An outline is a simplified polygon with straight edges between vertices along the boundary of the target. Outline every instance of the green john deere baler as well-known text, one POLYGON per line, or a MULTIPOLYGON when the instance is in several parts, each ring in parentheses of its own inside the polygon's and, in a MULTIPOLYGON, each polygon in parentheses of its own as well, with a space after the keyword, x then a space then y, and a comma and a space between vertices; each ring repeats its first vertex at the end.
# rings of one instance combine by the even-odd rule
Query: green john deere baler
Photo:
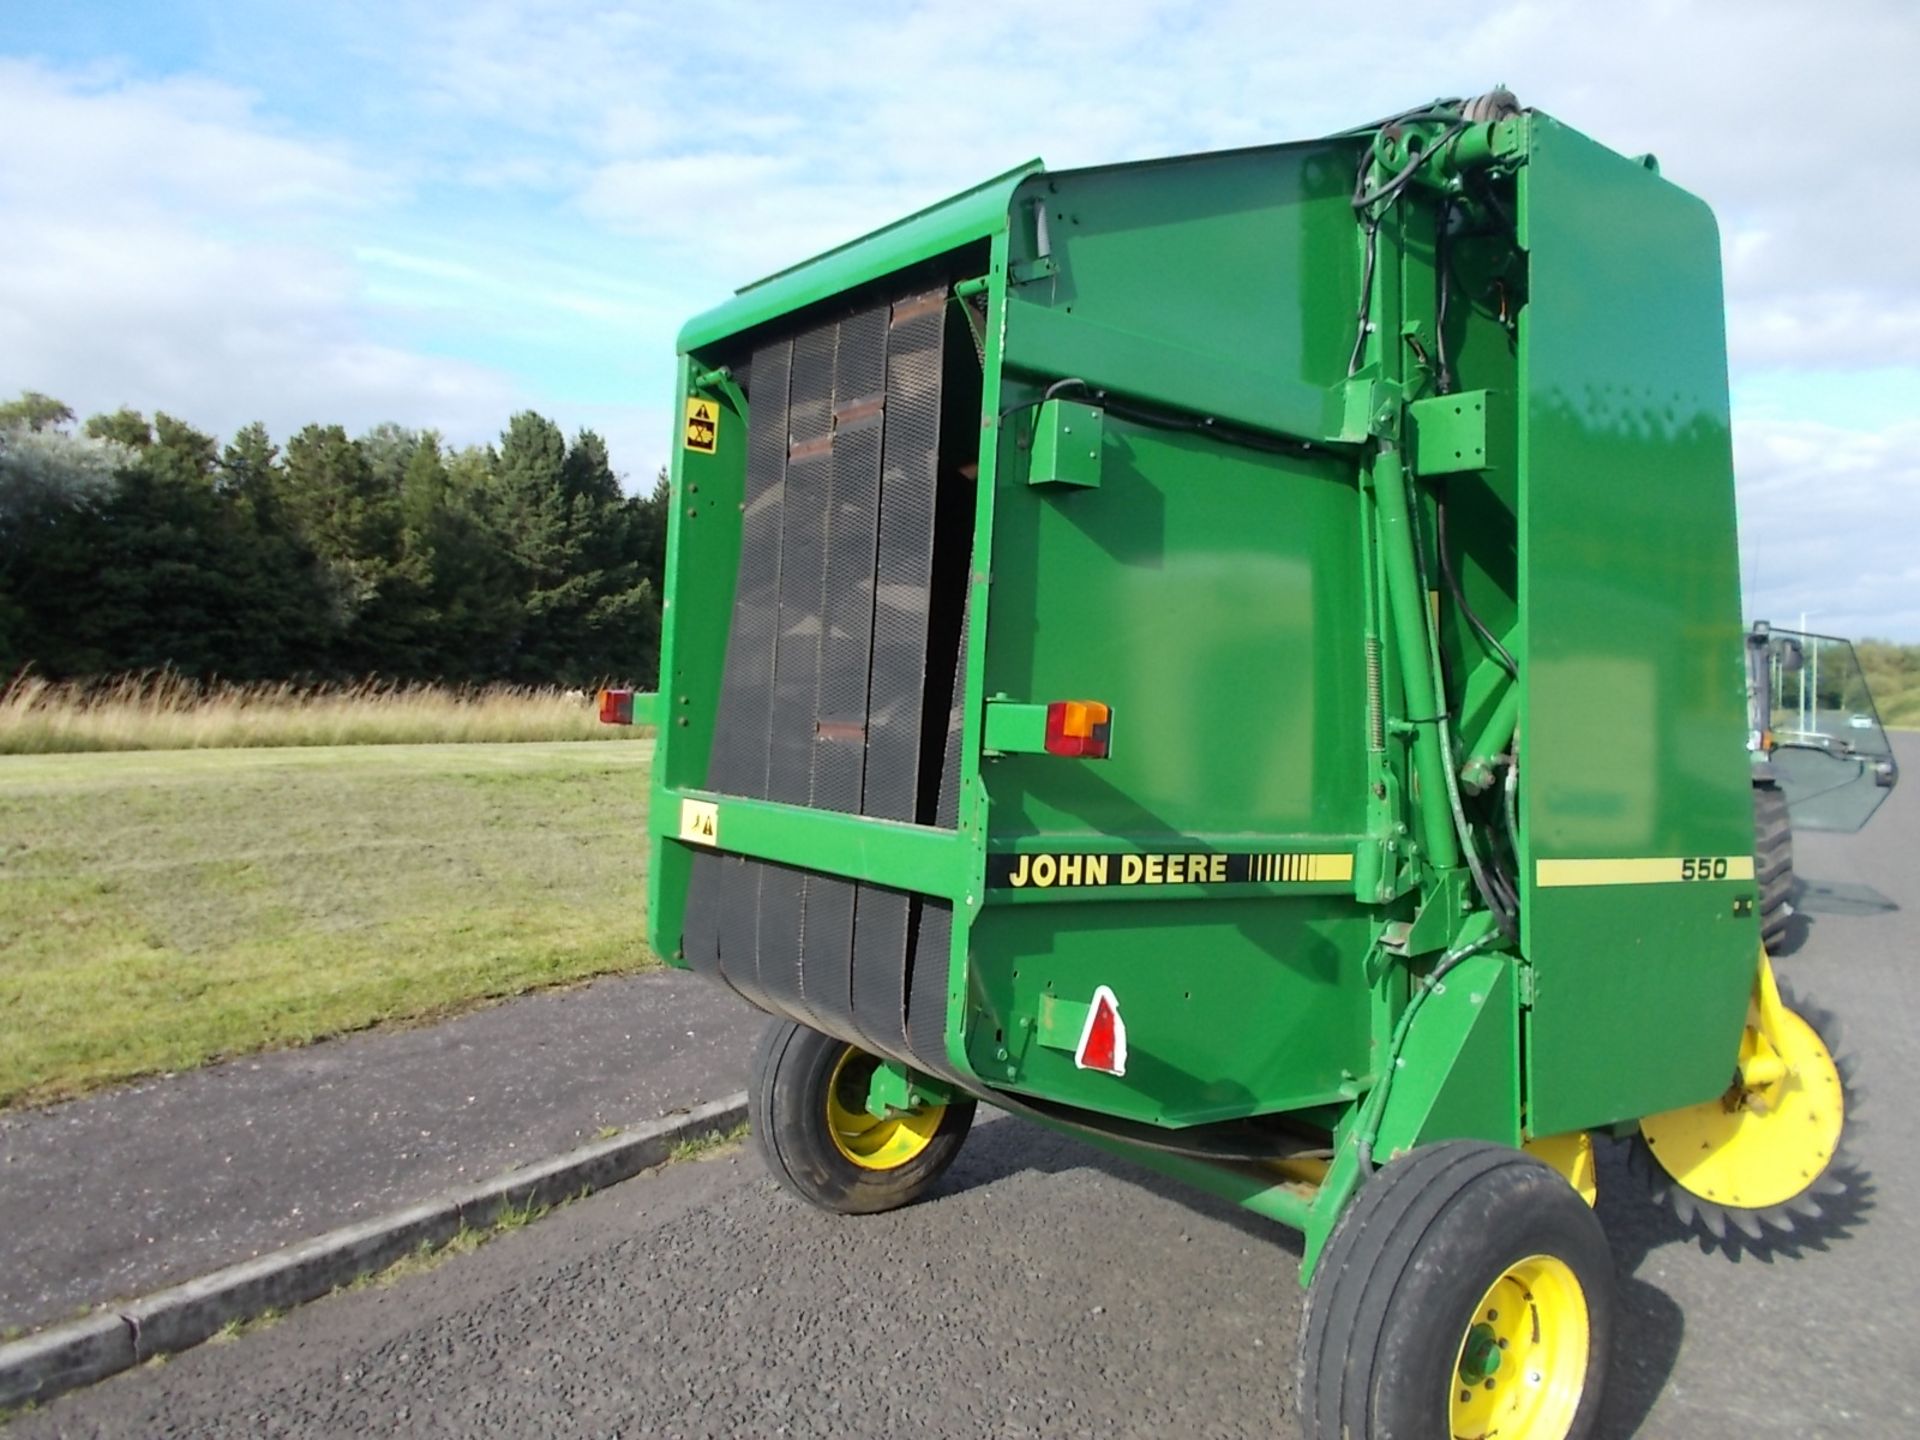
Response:
POLYGON ((1307 142, 1055 173, 1035 162, 752 286, 683 329, 653 816, 651 928, 658 953, 728 986, 774 1017, 755 1064, 752 1125, 774 1174, 815 1204, 855 1213, 907 1204, 933 1184, 963 1141, 976 1099, 1080 1134, 1305 1231, 1300 1416, 1310 1436, 1580 1436, 1594 1423, 1610 1340, 1611 1261, 1591 1208, 1594 1136, 1619 1138, 1683 1218, 1737 1242, 1806 1220, 1837 1181, 1844 1078, 1813 1026, 1782 1002, 1759 951, 1718 235, 1704 203, 1500 91, 1307 142))

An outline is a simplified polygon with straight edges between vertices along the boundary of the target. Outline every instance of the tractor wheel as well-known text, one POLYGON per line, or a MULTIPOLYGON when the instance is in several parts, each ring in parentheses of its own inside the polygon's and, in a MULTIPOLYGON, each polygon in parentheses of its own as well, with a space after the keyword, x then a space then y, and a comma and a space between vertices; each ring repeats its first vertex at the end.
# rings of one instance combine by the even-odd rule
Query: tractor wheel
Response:
POLYGON ((1776 785, 1754 785, 1753 790, 1756 833, 1755 873, 1758 888, 1762 940, 1770 954, 1778 954, 1793 912, 1791 901, 1793 879, 1792 830, 1785 795, 1776 785))
POLYGON ((1762 1251, 1823 1219, 1837 1197, 1846 1197, 1851 1172, 1843 1163, 1843 1147, 1850 1110, 1857 1101, 1850 1062, 1835 1058, 1840 1028, 1831 1014, 1783 995, 1763 963, 1732 1083, 1724 1094, 1699 1104, 1642 1119, 1629 1156, 1630 1165, 1644 1177, 1656 1199, 1668 1205, 1682 1222, 1719 1242, 1744 1240, 1762 1251))
POLYGON ((1613 1325, 1614 1270, 1605 1235, 1593 1212, 1560 1174, 1518 1150, 1478 1142, 1452 1141, 1418 1149, 1381 1170, 1352 1200, 1327 1243, 1308 1294, 1295 1379, 1301 1423, 1306 1440, 1462 1440, 1571 1440, 1591 1434, 1599 1413, 1613 1325))
POLYGON ((869 1086, 879 1060, 858 1048, 787 1020, 770 1023, 755 1055, 749 1099, 750 1130, 770 1172, 787 1188, 822 1209, 844 1214, 872 1214, 904 1206, 921 1197, 953 1161, 971 1126, 976 1104, 971 1099, 926 1106, 880 1119, 866 1109, 869 1086))

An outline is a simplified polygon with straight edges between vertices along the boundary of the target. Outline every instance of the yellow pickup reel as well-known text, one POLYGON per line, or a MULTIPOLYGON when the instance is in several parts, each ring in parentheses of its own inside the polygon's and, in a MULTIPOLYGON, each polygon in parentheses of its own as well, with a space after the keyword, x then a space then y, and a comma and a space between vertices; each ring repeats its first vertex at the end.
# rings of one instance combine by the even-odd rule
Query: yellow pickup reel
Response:
POLYGON ((1645 1176, 1655 1197, 1670 1205, 1681 1221, 1723 1242, 1731 1225, 1754 1243, 1795 1232, 1796 1220, 1817 1220, 1823 1215, 1822 1198, 1842 1194, 1847 1187, 1838 1169, 1853 1089, 1848 1062, 1834 1057, 1838 1023, 1813 1007, 1791 1008, 1783 998, 1763 952, 1735 1072, 1724 1094, 1695 1105, 1643 1118, 1631 1154, 1632 1165, 1645 1176))

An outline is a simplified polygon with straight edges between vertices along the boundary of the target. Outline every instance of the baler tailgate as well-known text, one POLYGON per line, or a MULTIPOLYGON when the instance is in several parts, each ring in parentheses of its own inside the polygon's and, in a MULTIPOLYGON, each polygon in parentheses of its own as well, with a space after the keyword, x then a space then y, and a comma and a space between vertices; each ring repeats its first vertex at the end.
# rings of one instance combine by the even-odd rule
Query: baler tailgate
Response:
MULTIPOLYGON (((970 487, 957 457, 941 455, 948 352, 945 287, 897 299, 759 346, 748 368, 747 466, 741 550, 707 784, 716 793, 885 820, 953 827, 954 811, 938 802, 959 754, 948 738, 957 685, 965 564, 940 561, 940 544, 968 547, 968 531, 940 532, 940 514, 970 508, 970 496, 941 493, 970 487)), ((689 883, 684 953, 691 967, 719 975, 750 1000, 884 1053, 910 1055, 909 1001, 916 952, 923 935, 937 946, 933 1014, 919 1029, 933 1048, 919 1063, 942 1069, 946 945, 915 895, 840 878, 825 857, 819 871, 712 853, 696 857, 689 883)))

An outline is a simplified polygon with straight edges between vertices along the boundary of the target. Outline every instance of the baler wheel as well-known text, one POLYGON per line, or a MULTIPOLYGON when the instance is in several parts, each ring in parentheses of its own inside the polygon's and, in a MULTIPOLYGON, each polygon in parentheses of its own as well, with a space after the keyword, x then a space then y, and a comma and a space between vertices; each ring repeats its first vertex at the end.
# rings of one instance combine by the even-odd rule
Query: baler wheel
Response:
POLYGON ((1580 1440, 1597 1425, 1613 1325, 1613 1260, 1594 1212, 1558 1172, 1518 1150, 1480 1142, 1452 1141, 1417 1149, 1379 1172, 1351 1201, 1326 1244, 1307 1297, 1295 1383, 1301 1427, 1308 1440, 1370 1440, 1417 1435, 1472 1440, 1580 1440))
POLYGON ((953 1161, 971 1126, 976 1104, 971 1098, 878 1117, 867 1111, 867 1094, 878 1060, 863 1050, 790 1021, 770 1022, 755 1056, 749 1098, 750 1129, 769 1170, 782 1185, 821 1209, 846 1214, 877 1213, 909 1204, 925 1193, 953 1161))
POLYGON ((1671 1208, 1682 1223, 1719 1243, 1768 1250, 1827 1219, 1835 1198, 1847 1196, 1852 1171, 1844 1162, 1844 1145, 1850 1112, 1857 1099, 1850 1060, 1836 1056, 1840 1027, 1830 1013, 1782 995, 1764 958, 1733 1082, 1721 1097, 1641 1120, 1628 1161, 1645 1179, 1654 1197, 1671 1208))

